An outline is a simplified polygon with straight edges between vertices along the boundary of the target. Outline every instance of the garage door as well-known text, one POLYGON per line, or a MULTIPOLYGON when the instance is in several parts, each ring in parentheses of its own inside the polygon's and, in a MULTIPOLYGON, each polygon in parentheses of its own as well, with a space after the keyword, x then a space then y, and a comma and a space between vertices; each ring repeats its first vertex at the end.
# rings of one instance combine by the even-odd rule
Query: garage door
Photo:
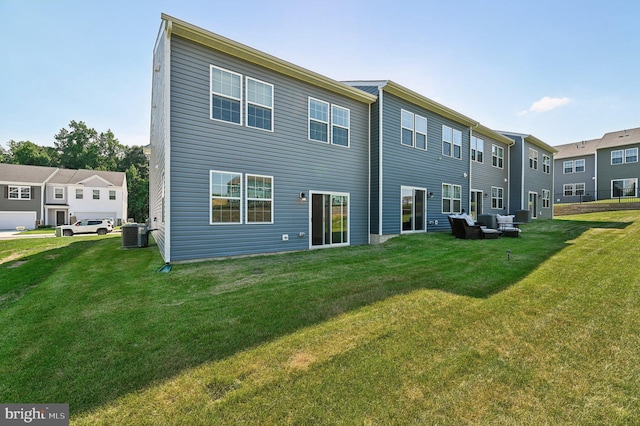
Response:
POLYGON ((28 229, 32 229, 35 228, 36 218, 36 212, 0 212, 0 229, 5 230, 14 230, 18 227, 23 226, 28 229))

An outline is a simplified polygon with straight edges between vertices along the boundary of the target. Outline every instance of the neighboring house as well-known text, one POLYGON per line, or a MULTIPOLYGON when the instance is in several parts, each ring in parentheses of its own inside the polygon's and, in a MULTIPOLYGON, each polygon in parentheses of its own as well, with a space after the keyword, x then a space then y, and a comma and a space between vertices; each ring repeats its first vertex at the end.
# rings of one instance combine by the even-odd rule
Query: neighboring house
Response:
POLYGON ((529 211, 532 219, 542 218, 547 219, 553 217, 553 203, 552 192, 554 188, 553 179, 552 159, 557 150, 539 139, 531 135, 509 132, 500 132, 516 142, 510 149, 510 176, 509 180, 510 200, 510 212, 514 213, 520 210, 529 211))
POLYGON ((555 188, 554 189, 556 201, 564 203, 630 197, 638 197, 638 180, 640 173, 639 151, 640 147, 640 128, 629 129, 606 133, 603 138, 557 146, 558 154, 554 159, 556 174, 555 188))
POLYGON ((164 15, 154 50, 152 97, 150 177, 150 219, 156 241, 165 262, 363 244, 369 243, 369 107, 377 97, 176 19, 164 15))
MULTIPOLYGON (((532 136, 523 135, 521 142, 492 130, 482 124, 389 80, 338 82, 164 14, 154 49, 150 157, 150 226, 165 262, 375 243, 403 233, 449 230, 448 215, 466 210, 475 215, 482 213, 511 213, 522 208, 523 202, 512 203, 510 158, 517 143, 538 148, 543 179, 532 173, 519 172, 517 183, 531 193, 542 193, 538 186, 552 190, 550 153, 554 150, 532 136), (524 186, 520 179, 532 177, 536 186, 524 186)), ((550 217, 551 198, 545 198, 544 215, 537 212, 534 196, 534 217, 550 217)))
POLYGON ((508 199, 504 191, 508 170, 507 148, 515 142, 467 117, 392 81, 351 81, 346 83, 378 97, 371 110, 371 226, 372 242, 380 242, 398 234, 449 229, 447 215, 461 213, 463 208, 474 216, 483 213, 507 213, 508 199), (491 153, 495 147, 500 147, 500 162, 493 167, 491 153))
POLYGON ((56 226, 70 223, 72 219, 113 218, 117 223, 126 220, 127 204, 127 187, 125 173, 90 170, 73 170, 48 167, 7 164, 1 163, 0 168, 0 229, 14 229, 21 225, 30 230, 40 224, 56 226))
POLYGON ((595 160, 597 147, 599 139, 561 145, 555 147, 558 151, 554 157, 554 199, 556 203, 567 203, 594 200, 596 196, 596 182, 595 178, 596 168, 596 164, 595 160))

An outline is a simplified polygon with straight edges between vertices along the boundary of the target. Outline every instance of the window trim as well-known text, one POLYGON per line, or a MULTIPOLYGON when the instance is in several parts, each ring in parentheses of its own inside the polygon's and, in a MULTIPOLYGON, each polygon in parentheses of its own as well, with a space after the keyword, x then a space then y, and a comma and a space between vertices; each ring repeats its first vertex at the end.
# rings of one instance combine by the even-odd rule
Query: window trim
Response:
POLYGON ((574 194, 579 196, 580 195, 585 195, 586 191, 586 184, 584 183, 575 183, 574 186, 574 194), (578 189, 578 186, 580 185, 582 189, 578 189), (582 191, 581 193, 578 191, 582 191))
POLYGON ((108 196, 110 201, 114 201, 117 200, 117 194, 116 190, 109 190, 108 192, 108 196), (113 197, 112 199, 112 195, 113 193, 113 197))
POLYGON ((446 183, 442 183, 441 206, 441 214, 460 214, 462 209, 462 186, 460 185, 446 183), (443 205, 445 200, 449 200, 450 211, 445 211, 443 205), (451 197, 445 197, 445 187, 449 187, 451 195, 451 197), (455 198, 455 187, 459 188, 460 198, 455 198), (454 201, 459 201, 459 208, 456 212, 454 209, 454 201))
MULTIPOLYGON (((617 165, 624 164, 624 150, 612 150, 610 154, 610 164, 613 165, 617 165), (620 155, 620 162, 618 162, 614 163, 614 153, 619 153, 620 155)), ((618 158, 617 155, 616 158, 618 158)))
POLYGON ((274 204, 274 177, 267 175, 262 175, 250 173, 245 173, 244 176, 245 193, 244 200, 244 206, 245 224, 250 225, 266 225, 274 223, 274 215, 275 211, 274 204), (249 178, 251 177, 269 178, 271 181, 271 194, 270 198, 261 198, 249 197, 249 178), (270 221, 249 221, 249 201, 270 201, 271 205, 270 221))
POLYGON ((484 140, 472 135, 471 138, 471 160, 478 163, 484 163, 484 140), (481 145, 481 149, 478 148, 479 142, 481 145))
POLYGON ((496 210, 504 210, 504 187, 491 186, 491 209, 496 210), (496 194, 494 197, 494 189, 496 194))
POLYGON ((209 170, 209 214, 210 218, 209 225, 240 225, 244 223, 243 218, 243 213, 244 209, 243 202, 244 195, 243 186, 243 173, 226 171, 216 170, 209 170), (240 182, 238 186, 240 190, 240 195, 237 197, 230 197, 216 196, 215 199, 235 200, 239 200, 239 222, 213 222, 212 202, 214 198, 214 195, 212 195, 213 175, 215 173, 220 174, 239 175, 240 182))
POLYGON ((100 190, 98 189, 93 189, 92 192, 92 199, 95 200, 100 200, 101 198, 100 190), (96 197, 97 194, 97 199, 96 197))
POLYGON ((31 200, 31 186, 8 185, 7 199, 13 201, 20 200, 24 201, 31 200), (16 195, 15 197, 10 196, 13 188, 16 195), (25 194, 28 194, 28 197, 24 197, 25 194))
POLYGON ((538 151, 532 148, 529 148, 529 169, 538 171, 538 167, 539 155, 538 151))
POLYGON ((625 149, 624 154, 624 162, 625 164, 636 163, 638 162, 638 148, 636 147, 634 148, 629 148, 625 149), (628 152, 631 151, 635 151, 635 160, 633 161, 628 161, 629 156, 628 152))
POLYGON ((309 96, 307 105, 308 109, 308 133, 307 131, 308 140, 323 143, 330 144, 330 132, 331 134, 330 125, 330 119, 331 121, 330 113, 331 103, 309 96), (311 117, 311 102, 314 101, 327 106, 327 121, 322 121, 318 119, 311 117), (315 139, 311 137, 311 123, 312 121, 325 124, 327 131, 327 140, 315 139))
POLYGON ((330 115, 329 119, 331 124, 330 129, 330 137, 331 145, 340 146, 338 147, 350 148, 350 139, 351 133, 350 126, 351 122, 350 109, 336 104, 330 104, 330 115), (347 133, 347 145, 343 145, 334 143, 334 127, 346 129, 347 133), (347 115, 348 124, 346 127, 340 124, 334 123, 334 118, 336 114, 334 114, 334 108, 346 111, 347 115))
POLYGON ((54 200, 64 200, 64 188, 62 187, 54 187, 54 200), (57 195, 59 194, 60 196, 57 195))
POLYGON ((417 114, 415 114, 415 119, 414 126, 415 130, 414 143, 414 148, 424 151, 428 151, 428 118, 417 114), (418 134, 423 135, 424 137, 424 148, 417 146, 417 138, 418 134), (424 132, 418 130, 418 120, 424 120, 424 132))
POLYGON ((575 189, 575 185, 571 183, 569 184, 563 184, 563 196, 566 197, 574 196, 575 189), (568 190, 569 188, 569 192, 568 190))
POLYGON ((585 159, 578 159, 574 161, 574 173, 584 173, 586 170, 586 163, 585 159), (581 166, 582 170, 578 170, 578 169, 580 166, 578 165, 579 162, 583 165, 581 166))
POLYGON ((500 146, 493 144, 492 145, 492 167, 498 168, 500 169, 504 169, 504 148, 500 146), (494 162, 494 158, 498 160, 496 161, 495 162, 499 164, 498 165, 494 164, 494 162), (502 155, 497 155, 498 152, 502 153, 500 154, 502 155))
POLYGON ((551 166, 551 157, 545 154, 543 154, 543 158, 542 163, 543 173, 548 174, 550 174, 551 166))
POLYGON ((242 125, 243 121, 243 110, 242 106, 243 100, 243 75, 239 73, 211 64, 210 65, 210 77, 209 75, 210 89, 209 99, 210 107, 210 119, 215 121, 237 125, 242 125), (240 94, 239 99, 222 93, 215 92, 213 88, 213 69, 228 73, 239 77, 240 85, 240 94), (213 113, 214 109, 213 104, 214 95, 239 102, 240 106, 239 111, 239 122, 225 120, 217 118, 214 118, 213 113))
POLYGON ((404 109, 401 109, 401 132, 400 139, 401 145, 411 147, 415 147, 415 115, 414 113, 404 109), (404 143, 404 131, 405 129, 411 132, 411 143, 409 144, 404 143), (411 120, 411 128, 406 127, 404 121, 404 116, 405 114, 410 116, 411 120))
MULTIPOLYGON (((265 131, 274 132, 274 106, 275 88, 273 84, 257 79, 252 77, 246 76, 246 88, 247 92, 245 95, 246 99, 245 103, 245 107, 246 127, 252 128, 265 131), (269 106, 265 105, 255 102, 249 100, 248 92, 249 90, 249 80, 270 87, 271 91, 271 103, 269 106), (259 107, 264 108, 269 110, 271 115, 270 125, 272 125, 268 129, 260 127, 249 125, 249 105, 254 105, 259 107)), ((242 95, 242 85, 241 87, 241 97, 242 95)), ((241 119, 242 122, 242 116, 241 119)))
POLYGON ((572 160, 566 160, 568 161, 563 161, 563 174, 570 174, 574 173, 574 161, 572 160))
POLYGON ((550 190, 546 189, 542 189, 542 208, 550 209, 550 190))
POLYGON ((80 200, 84 199, 84 188, 75 188, 75 199, 79 199, 80 200), (77 196, 80 195, 80 197, 77 196))

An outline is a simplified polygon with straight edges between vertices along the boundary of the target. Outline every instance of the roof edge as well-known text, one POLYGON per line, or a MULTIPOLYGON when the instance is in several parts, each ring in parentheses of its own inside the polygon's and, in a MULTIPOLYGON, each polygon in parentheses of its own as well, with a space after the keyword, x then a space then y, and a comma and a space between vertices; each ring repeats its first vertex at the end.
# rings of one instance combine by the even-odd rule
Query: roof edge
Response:
POLYGON ((288 76, 323 88, 331 91, 368 104, 375 102, 376 96, 296 65, 250 47, 166 14, 162 13, 160 18, 172 25, 167 25, 168 30, 173 34, 216 50, 264 67, 288 76))

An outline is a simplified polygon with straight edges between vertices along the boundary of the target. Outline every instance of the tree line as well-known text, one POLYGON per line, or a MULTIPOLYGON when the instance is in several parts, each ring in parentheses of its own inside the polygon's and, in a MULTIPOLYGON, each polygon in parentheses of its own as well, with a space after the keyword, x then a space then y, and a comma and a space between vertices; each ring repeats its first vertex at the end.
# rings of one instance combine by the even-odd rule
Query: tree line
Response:
POLYGON ((125 172, 127 180, 128 200, 128 217, 133 218, 138 222, 145 222, 148 217, 148 193, 149 171, 148 160, 141 146, 128 146, 122 145, 111 131, 99 132, 87 126, 84 122, 71 121, 68 128, 62 128, 54 137, 54 146, 40 146, 29 141, 16 141, 12 140, 7 143, 8 152, 0 152, 0 162, 13 164, 43 166, 71 169, 82 169, 125 172))

